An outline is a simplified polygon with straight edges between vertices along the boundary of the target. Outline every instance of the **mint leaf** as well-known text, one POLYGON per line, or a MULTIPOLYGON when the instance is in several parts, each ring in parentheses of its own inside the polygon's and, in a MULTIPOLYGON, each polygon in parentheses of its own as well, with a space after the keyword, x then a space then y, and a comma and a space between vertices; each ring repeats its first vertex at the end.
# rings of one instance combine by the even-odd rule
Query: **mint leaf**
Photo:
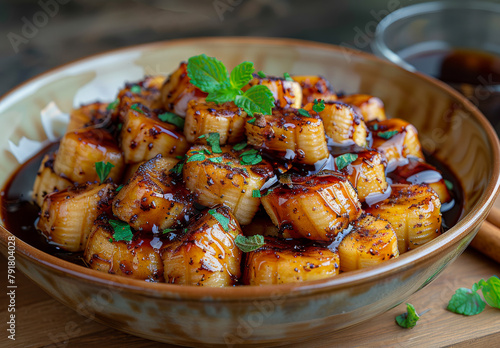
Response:
POLYGON ((240 235, 236 236, 235 241, 234 239, 235 244, 241 251, 246 253, 254 251, 265 245, 265 240, 263 236, 258 234, 256 235, 247 237, 242 235, 240 235))
POLYGON ((112 236, 114 241, 131 241, 133 237, 133 234, 129 225, 125 222, 118 220, 109 220, 109 224, 113 227, 114 232, 112 236))
POLYGON ((203 154, 198 153, 189 157, 186 162, 187 163, 195 161, 202 161, 206 159, 206 156, 203 154))
POLYGON ((342 170, 358 158, 358 156, 357 154, 347 153, 345 154, 344 154, 335 158, 335 162, 337 169, 338 170, 342 170))
POLYGON ((298 109, 298 113, 303 116, 306 117, 311 117, 310 113, 307 110, 303 109, 298 109))
POLYGON ((255 198, 260 198, 261 196, 260 190, 254 189, 252 192, 252 197, 255 198))
POLYGON ((115 192, 119 192, 124 186, 125 185, 120 185, 116 188, 115 192))
POLYGON ((213 153, 222 153, 222 151, 220 147, 220 134, 218 133, 209 133, 208 136, 205 136, 205 135, 198 137, 200 138, 205 137, 208 144, 211 146, 213 153))
POLYGON ((247 142, 242 142, 240 143, 239 143, 233 146, 233 150, 238 151, 242 150, 243 149, 247 146, 247 142))
POLYGON ((257 72, 257 75, 261 78, 266 78, 266 74, 262 71, 258 71, 260 72, 257 72))
POLYGON ((267 86, 260 85, 253 86, 241 95, 236 96, 234 101, 237 106, 243 108, 248 115, 253 116, 255 112, 267 115, 271 115, 274 104, 274 98, 272 93, 267 86))
POLYGON ((248 84, 253 77, 252 75, 254 71, 254 66, 252 62, 243 62, 237 66, 231 71, 230 78, 230 82, 232 87, 239 90, 243 87, 248 84))
POLYGON ((477 284, 474 284, 472 290, 465 288, 461 288, 457 290, 450 300, 447 307, 448 310, 458 314, 469 316, 478 314, 482 312, 485 307, 485 303, 477 292, 479 288, 477 284))
POLYGON ((137 104, 133 104, 131 107, 131 109, 137 112, 144 114, 144 111, 143 110, 139 108, 139 104, 135 103, 137 104))
POLYGON ((112 163, 108 162, 105 163, 101 161, 102 162, 96 162, 95 165, 95 169, 99 179, 100 183, 103 183, 107 178, 112 168, 115 167, 112 163))
POLYGON ((486 302, 492 307, 500 309, 500 279, 496 276, 491 276, 486 282, 482 279, 480 280, 479 285, 481 288, 483 296, 486 302))
POLYGON ((223 159, 222 157, 213 157, 208 159, 210 160, 210 161, 214 163, 220 163, 224 160, 223 159))
POLYGON ((399 131, 396 130, 392 131, 378 132, 377 135, 379 137, 387 140, 391 138, 395 135, 399 133, 397 132, 399 131))
POLYGON ((219 104, 232 101, 236 98, 236 96, 243 94, 242 90, 237 90, 230 87, 224 87, 222 88, 217 90, 213 92, 209 93, 206 99, 207 102, 214 102, 218 104, 219 104))
POLYGON ((140 86, 138 85, 133 85, 130 89, 131 92, 137 94, 141 93, 142 90, 140 86))
POLYGON ((158 117, 161 121, 169 123, 174 125, 180 129, 184 129, 184 119, 181 117, 173 113, 169 112, 161 113, 158 117))
POLYGON ((322 100, 318 102, 318 101, 316 98, 314 101, 314 104, 312 108, 316 113, 318 113, 322 112, 325 108, 325 102, 322 100))
POLYGON ((254 116, 253 118, 247 121, 247 123, 252 124, 256 121, 256 119, 254 116))
POLYGON ((216 219, 226 232, 228 232, 230 219, 218 212, 214 209, 207 211, 216 219))
POLYGON ((294 81, 291 77, 289 73, 285 72, 284 75, 285 80, 288 81, 292 82, 294 81))
POLYGON ((200 54, 202 55, 194 56, 188 59, 187 71, 191 83, 203 91, 208 93, 212 93, 222 88, 224 85, 229 83, 228 73, 226 68, 222 62, 213 57, 209 57, 204 54, 200 54))
POLYGON ((117 97, 114 101, 107 105, 109 106, 106 107, 106 111, 107 109, 108 111, 116 109, 116 108, 118 105, 120 101, 119 97, 118 99, 117 97))
POLYGON ((240 154, 240 163, 244 165, 255 165, 261 162, 262 158, 256 149, 252 149, 240 154))
POLYGON ((454 187, 452 182, 446 179, 444 181, 447 188, 447 189, 451 191, 452 189, 453 191, 453 187, 454 187))
POLYGON ((183 167, 184 163, 180 162, 181 163, 178 163, 171 169, 169 171, 175 174, 181 174, 182 172, 183 167))
POLYGON ((417 322, 420 318, 415 309, 414 306, 409 303, 407 303, 407 312, 400 315, 396 317, 396 321, 398 325, 404 328, 413 328, 416 324, 417 322))
POLYGON ((176 230, 177 229, 168 228, 166 230, 165 228, 162 232, 162 234, 170 233, 171 232, 175 232, 176 230))

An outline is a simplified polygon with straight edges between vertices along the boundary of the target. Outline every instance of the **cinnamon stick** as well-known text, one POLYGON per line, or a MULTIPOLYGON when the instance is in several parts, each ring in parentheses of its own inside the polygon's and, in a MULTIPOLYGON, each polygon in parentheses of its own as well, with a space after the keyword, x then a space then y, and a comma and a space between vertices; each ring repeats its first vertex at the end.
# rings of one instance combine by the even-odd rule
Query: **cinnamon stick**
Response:
POLYGON ((492 217, 488 216, 487 221, 484 222, 476 236, 472 241, 470 245, 475 249, 494 260, 500 263, 500 228, 488 221, 492 221, 500 223, 500 213, 497 217, 492 217))

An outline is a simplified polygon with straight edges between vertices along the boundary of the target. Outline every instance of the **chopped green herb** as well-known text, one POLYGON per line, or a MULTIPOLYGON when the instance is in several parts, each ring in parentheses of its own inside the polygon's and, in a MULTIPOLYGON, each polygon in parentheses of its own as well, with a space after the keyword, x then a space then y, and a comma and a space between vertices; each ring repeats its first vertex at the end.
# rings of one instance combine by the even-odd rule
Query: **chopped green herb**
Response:
POLYGON ((123 185, 119 185, 116 189, 115 191, 118 192, 125 186, 123 185))
POLYGON ((226 232, 228 232, 230 219, 218 212, 214 209, 207 211, 216 219, 226 232))
POLYGON ((106 109, 107 111, 112 110, 117 109, 115 108, 119 105, 120 99, 118 98, 116 98, 113 102, 109 103, 106 109))
POLYGON ((266 78, 266 74, 262 71, 260 71, 256 74, 261 78, 266 78))
POLYGON ((358 156, 357 154, 347 153, 345 154, 344 154, 335 158, 335 162, 337 169, 338 170, 342 170, 358 158, 358 156))
POLYGON ((133 104, 131 107, 131 109, 137 112, 144 114, 144 111, 143 110, 139 108, 139 104, 135 103, 137 104, 133 104))
POLYGON ((181 156, 179 155, 175 157, 176 159, 183 160, 185 159, 186 155, 181 156))
POLYGON ((258 234, 256 235, 250 236, 248 237, 241 235, 236 236, 235 241, 234 239, 235 244, 241 251, 246 253, 254 251, 265 245, 265 240, 263 236, 258 234))
POLYGON ((109 223, 112 227, 114 231, 113 236, 112 236, 114 241, 131 241, 133 237, 133 234, 131 229, 129 225, 125 222, 118 220, 109 220, 109 223))
POLYGON ((387 140, 392 138, 394 136, 399 133, 397 130, 392 131, 378 132, 377 135, 379 137, 387 140))
POLYGON ((162 234, 170 233, 171 232, 175 232, 176 230, 177 229, 168 228, 166 230, 165 228, 162 232, 162 234))
POLYGON ((206 159, 206 156, 203 154, 198 153, 189 157, 186 162, 187 163, 195 161, 202 161, 206 159))
POLYGON ((400 326, 404 328, 413 328, 416 324, 417 322, 420 318, 415 309, 414 306, 409 303, 407 303, 407 312, 400 315, 396 317, 396 323, 400 326))
POLYGON ((293 82, 294 81, 291 77, 289 73, 285 72, 284 75, 284 79, 287 81, 293 82))
POLYGON ((119 123, 117 127, 117 131, 120 132, 123 126, 123 123, 119 123))
POLYGON ((260 190, 254 189, 252 192, 252 197, 255 198, 260 198, 261 196, 260 190))
POLYGON ((180 162, 181 163, 177 163, 171 170, 170 168, 170 172, 174 173, 175 174, 181 174, 182 172, 183 167, 184 163, 180 162))
POLYGON ((322 100, 318 101, 316 98, 314 101, 314 104, 312 108, 316 113, 318 113, 322 112, 325 108, 325 102, 322 100))
POLYGON ((223 159, 222 157, 212 157, 208 159, 210 160, 210 161, 214 163, 221 163, 223 159))
POLYGON ((216 153, 222 153, 222 151, 220 147, 220 134, 218 133, 209 133, 207 137, 207 135, 203 135, 198 138, 206 138, 207 143, 211 146, 213 152, 216 153))
POLYGON ((306 110, 301 108, 302 109, 298 109, 298 113, 303 116, 306 117, 311 117, 310 113, 306 110))
POLYGON ((114 239, 110 238, 107 240, 112 243, 114 241, 112 240, 114 239))
POLYGON ((137 94, 141 93, 142 90, 140 86, 138 85, 133 85, 130 89, 131 92, 137 94))
POLYGON ((254 117, 246 122, 250 123, 248 124, 253 124, 256 120, 256 118, 254 117))
POLYGON ((378 128, 378 124, 374 124, 372 127, 372 128, 374 131, 378 131, 379 127, 378 128))
POLYGON ((240 143, 239 143, 233 146, 233 150, 237 151, 241 151, 242 150, 247 146, 247 142, 242 142, 240 143))
POLYGON ((447 189, 451 191, 451 189, 452 191, 454 186, 452 182, 446 179, 444 181, 447 188, 447 189))
POLYGON ((274 189, 270 188, 272 189, 268 189, 267 192, 262 196, 264 197, 272 193, 274 189))
POLYGON ((105 163, 101 161, 102 162, 96 162, 95 165, 95 169, 99 179, 100 183, 103 183, 107 178, 112 168, 115 167, 112 163, 108 162, 105 163))
POLYGON ((184 127, 185 120, 181 117, 173 113, 169 112, 161 113, 158 117, 161 121, 169 123, 174 125, 180 129, 183 129, 184 127))

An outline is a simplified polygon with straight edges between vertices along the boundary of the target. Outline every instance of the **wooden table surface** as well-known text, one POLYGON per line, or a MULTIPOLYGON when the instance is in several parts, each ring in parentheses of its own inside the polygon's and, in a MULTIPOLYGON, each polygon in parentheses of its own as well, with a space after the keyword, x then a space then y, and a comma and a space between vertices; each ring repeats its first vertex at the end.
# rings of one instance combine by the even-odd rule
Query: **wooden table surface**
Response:
MULTIPOLYGON (((405 311, 405 305, 401 305, 369 321, 327 336, 323 336, 308 342, 307 347, 333 346, 350 347, 368 346, 373 347, 441 347, 445 346, 464 347, 500 347, 500 310, 488 307, 479 315, 467 317, 451 313, 445 309, 450 298, 456 289, 463 287, 470 287, 481 278, 488 278, 493 275, 500 275, 500 265, 469 248, 432 283, 409 298, 408 302, 412 303, 419 312, 430 309, 420 320, 414 329, 402 329, 394 323, 395 317, 405 311)), ((0 347, 88 347, 92 345, 105 343, 107 348, 146 347, 169 346, 138 338, 106 327, 79 315, 75 312, 61 304, 45 293, 29 279, 17 272, 16 281, 18 286, 16 296, 16 341, 8 340, 5 328, 0 333, 0 347)), ((6 294, 1 296, 0 313, 0 320, 5 323, 8 319, 6 294)), ((5 258, 0 255, 0 279, 7 279, 7 267, 5 258)))

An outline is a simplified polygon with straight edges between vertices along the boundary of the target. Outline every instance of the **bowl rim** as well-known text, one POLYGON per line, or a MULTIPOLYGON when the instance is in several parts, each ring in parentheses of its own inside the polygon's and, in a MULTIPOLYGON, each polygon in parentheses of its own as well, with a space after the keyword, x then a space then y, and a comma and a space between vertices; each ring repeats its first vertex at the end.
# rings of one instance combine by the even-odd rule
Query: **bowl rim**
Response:
MULTIPOLYGON (((458 92, 442 82, 426 75, 410 72, 397 65, 368 53, 345 47, 311 41, 284 38, 246 37, 203 37, 169 40, 130 46, 88 56, 57 67, 31 78, 12 89, 0 98, 0 113, 24 93, 23 91, 64 70, 108 56, 125 54, 134 51, 138 52, 152 50, 159 48, 164 49, 174 46, 191 45, 202 42, 222 43, 241 42, 251 44, 277 45, 283 47, 294 47, 311 48, 344 54, 349 54, 400 70, 405 74, 412 74, 439 88, 459 101, 484 130, 487 141, 492 149, 493 159, 491 177, 484 194, 465 216, 461 217, 457 224, 444 234, 419 248, 372 268, 344 273, 334 277, 300 283, 259 286, 240 286, 224 288, 204 288, 193 286, 180 286, 176 284, 158 283, 151 283, 101 272, 66 261, 36 249, 16 237, 16 250, 39 265, 78 281, 103 285, 108 288, 125 290, 148 297, 195 300, 199 301, 246 302, 275 295, 284 297, 316 294, 355 286, 358 284, 371 282, 382 276, 386 277, 422 263, 444 246, 454 244, 471 232, 472 228, 484 219, 499 192, 500 182, 500 145, 497 135, 487 120, 474 105, 458 92)), ((6 248, 8 236, 13 236, 4 226, 0 226, 0 243, 6 248)))

